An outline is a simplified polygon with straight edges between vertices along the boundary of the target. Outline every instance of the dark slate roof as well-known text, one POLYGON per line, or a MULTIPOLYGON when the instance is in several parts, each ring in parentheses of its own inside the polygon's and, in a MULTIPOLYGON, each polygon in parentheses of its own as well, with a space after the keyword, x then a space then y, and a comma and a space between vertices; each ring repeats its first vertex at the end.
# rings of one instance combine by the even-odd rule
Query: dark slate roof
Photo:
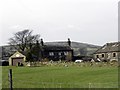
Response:
POLYGON ((113 52, 120 52, 120 42, 116 42, 112 43, 107 43, 102 47, 95 52, 96 55, 96 53, 100 53, 113 52))
POLYGON ((44 45, 43 48, 44 50, 48 50, 51 51, 49 50, 53 51, 51 50, 58 51, 63 51, 61 50, 65 51, 69 51, 72 50, 69 46, 65 46, 55 45, 44 45))

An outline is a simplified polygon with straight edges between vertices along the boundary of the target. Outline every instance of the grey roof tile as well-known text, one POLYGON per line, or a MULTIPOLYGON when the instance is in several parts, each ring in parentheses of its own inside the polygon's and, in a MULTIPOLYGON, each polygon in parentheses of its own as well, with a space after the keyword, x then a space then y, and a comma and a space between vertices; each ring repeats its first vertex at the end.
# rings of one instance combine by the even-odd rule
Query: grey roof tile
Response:
POLYGON ((107 43, 102 47, 95 52, 96 53, 100 53, 113 52, 120 52, 120 42, 115 42, 113 43, 107 43))

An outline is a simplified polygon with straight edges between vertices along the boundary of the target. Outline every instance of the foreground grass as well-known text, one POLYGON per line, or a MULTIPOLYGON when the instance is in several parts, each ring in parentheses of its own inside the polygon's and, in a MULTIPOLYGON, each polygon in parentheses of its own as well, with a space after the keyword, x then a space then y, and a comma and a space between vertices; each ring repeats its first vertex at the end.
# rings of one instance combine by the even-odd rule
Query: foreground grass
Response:
POLYGON ((13 69, 13 87, 16 88, 117 88, 118 86, 118 71, 117 67, 109 66, 105 66, 101 67, 95 66, 89 67, 91 66, 86 67, 74 66, 67 66, 69 67, 61 66, 51 66, 35 67, 9 67, 10 66, 6 67, 2 67, 2 88, 9 88, 8 75, 8 70, 11 68, 13 69))

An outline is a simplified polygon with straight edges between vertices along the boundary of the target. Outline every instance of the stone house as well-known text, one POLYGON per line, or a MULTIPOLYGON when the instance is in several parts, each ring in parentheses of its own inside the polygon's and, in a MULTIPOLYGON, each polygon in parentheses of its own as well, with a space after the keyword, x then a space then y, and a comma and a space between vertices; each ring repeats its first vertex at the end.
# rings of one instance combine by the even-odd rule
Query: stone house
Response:
POLYGON ((99 49, 94 53, 94 58, 97 59, 99 58, 101 61, 111 61, 116 60, 117 62, 120 57, 120 42, 114 42, 112 43, 107 43, 99 49))
POLYGON ((67 45, 62 46, 64 45, 48 45, 44 44, 43 40, 41 38, 41 55, 39 55, 43 58, 42 59, 48 58, 47 59, 55 61, 61 60, 72 61, 73 57, 73 49, 71 47, 71 42, 69 38, 67 43, 66 41, 67 45))
POLYGON ((73 50, 68 46, 62 46, 48 45, 44 45, 42 48, 41 54, 43 55, 41 55, 43 59, 47 58, 47 59, 55 61, 61 60, 72 61, 73 54, 73 50))

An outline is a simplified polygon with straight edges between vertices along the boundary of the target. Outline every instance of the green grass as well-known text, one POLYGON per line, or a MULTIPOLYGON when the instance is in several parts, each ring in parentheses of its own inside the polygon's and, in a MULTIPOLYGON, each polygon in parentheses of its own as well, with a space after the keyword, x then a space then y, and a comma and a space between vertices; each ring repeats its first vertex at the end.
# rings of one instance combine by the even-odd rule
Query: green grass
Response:
POLYGON ((62 66, 57 65, 59 66, 52 65, 54 66, 49 66, 33 67, 2 67, 2 88, 9 88, 8 75, 8 70, 11 68, 12 68, 13 72, 13 87, 16 88, 117 88, 118 86, 118 71, 117 67, 113 66, 105 66, 101 67, 97 66, 80 67, 79 65, 73 66, 72 65, 67 67, 60 65, 62 66))

